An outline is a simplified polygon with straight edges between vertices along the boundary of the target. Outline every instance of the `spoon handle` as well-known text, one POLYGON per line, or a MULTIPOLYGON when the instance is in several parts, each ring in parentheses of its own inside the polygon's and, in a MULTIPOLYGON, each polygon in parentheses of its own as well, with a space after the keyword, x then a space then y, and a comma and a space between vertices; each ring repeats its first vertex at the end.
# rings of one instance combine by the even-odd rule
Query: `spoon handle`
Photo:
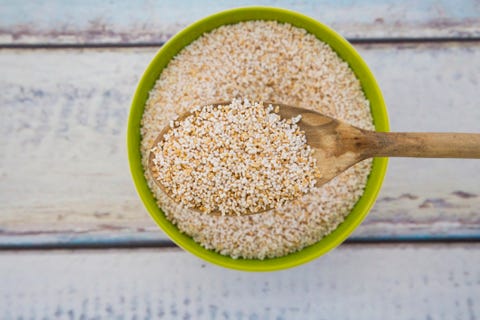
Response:
POLYGON ((372 144, 372 148, 369 151, 371 157, 408 157, 431 158, 473 158, 480 159, 480 134, 470 133, 400 133, 378 132, 368 132, 368 138, 372 144))

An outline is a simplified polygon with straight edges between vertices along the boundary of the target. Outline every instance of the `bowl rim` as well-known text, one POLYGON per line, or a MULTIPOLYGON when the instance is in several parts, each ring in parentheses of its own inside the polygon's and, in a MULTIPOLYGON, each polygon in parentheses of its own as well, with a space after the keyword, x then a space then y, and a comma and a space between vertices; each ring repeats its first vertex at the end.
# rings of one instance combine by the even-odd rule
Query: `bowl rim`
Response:
POLYGON ((386 106, 379 86, 368 66, 351 44, 335 31, 324 24, 295 11, 272 7, 256 6, 249 6, 222 11, 203 18, 184 28, 165 43, 155 55, 144 72, 136 88, 132 101, 128 120, 127 137, 127 146, 129 165, 135 188, 149 214, 170 239, 183 249, 208 262, 231 269, 246 271, 275 271, 294 267, 312 261, 341 244, 358 226, 364 219, 375 202, 386 172, 388 158, 375 158, 367 182, 364 192, 345 219, 335 230, 315 243, 300 250, 281 257, 263 259, 235 259, 204 248, 190 237, 180 232, 178 228, 166 218, 162 210, 157 205, 144 174, 140 150, 141 136, 140 131, 143 112, 150 91, 163 70, 171 59, 186 46, 205 33, 225 24, 234 24, 242 21, 257 20, 273 20, 305 29, 322 41, 327 42, 342 59, 347 62, 360 81, 363 90, 369 101, 376 131, 390 131, 386 106))

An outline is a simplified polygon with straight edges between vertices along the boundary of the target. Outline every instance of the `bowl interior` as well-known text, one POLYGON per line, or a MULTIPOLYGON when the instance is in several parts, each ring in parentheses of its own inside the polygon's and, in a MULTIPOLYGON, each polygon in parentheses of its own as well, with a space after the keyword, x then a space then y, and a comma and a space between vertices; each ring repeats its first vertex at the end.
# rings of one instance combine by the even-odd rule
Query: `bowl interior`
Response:
POLYGON ((376 131, 388 131, 389 127, 386 109, 381 92, 373 75, 364 61, 352 46, 343 38, 331 29, 315 20, 303 15, 283 9, 262 7, 248 7, 225 11, 209 16, 189 26, 170 39, 159 51, 148 66, 139 83, 134 96, 129 117, 127 137, 128 153, 131 172, 136 188, 145 206, 153 218, 167 235, 179 246, 203 259, 215 264, 234 269, 249 271, 270 271, 288 268, 313 260, 342 243, 364 219, 374 202, 380 189, 386 170, 387 158, 376 158, 373 162, 373 167, 368 179, 365 191, 350 213, 338 228, 318 242, 300 251, 283 257, 263 260, 243 259, 233 259, 203 248, 187 235, 181 233, 165 216, 161 209, 157 205, 154 197, 147 184, 141 162, 140 143, 140 123, 149 92, 170 60, 184 47, 205 33, 225 24, 231 24, 251 20, 274 20, 291 24, 298 27, 303 28, 331 46, 342 59, 346 61, 359 79, 366 96, 370 103, 376 131))

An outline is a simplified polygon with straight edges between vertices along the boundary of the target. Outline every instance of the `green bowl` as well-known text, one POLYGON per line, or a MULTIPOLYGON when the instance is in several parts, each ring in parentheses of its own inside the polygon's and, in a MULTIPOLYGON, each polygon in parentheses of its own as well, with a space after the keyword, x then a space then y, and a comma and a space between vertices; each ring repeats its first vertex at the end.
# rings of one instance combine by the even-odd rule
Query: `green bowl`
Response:
POLYGON ((137 191, 150 214, 165 233, 178 245, 184 249, 205 260, 224 267, 247 271, 271 271, 289 268, 308 262, 319 257, 342 243, 364 219, 375 201, 385 175, 387 164, 387 158, 376 158, 373 162, 373 168, 369 176, 365 192, 341 225, 330 234, 318 242, 299 251, 282 257, 262 260, 246 259, 233 259, 203 248, 190 237, 180 232, 177 227, 168 220, 162 211, 157 205, 154 197, 147 184, 141 162, 140 143, 140 123, 149 92, 170 60, 183 48, 205 33, 223 25, 230 24, 251 20, 274 20, 291 24, 304 29, 313 34, 319 39, 329 44, 338 55, 348 63, 360 81, 366 96, 370 103, 376 131, 388 131, 389 127, 385 104, 379 87, 373 75, 361 57, 348 41, 327 26, 313 19, 298 13, 278 8, 262 7, 247 7, 225 11, 211 15, 187 27, 170 39, 157 53, 144 73, 138 85, 132 103, 128 123, 127 141, 130 169, 137 191))

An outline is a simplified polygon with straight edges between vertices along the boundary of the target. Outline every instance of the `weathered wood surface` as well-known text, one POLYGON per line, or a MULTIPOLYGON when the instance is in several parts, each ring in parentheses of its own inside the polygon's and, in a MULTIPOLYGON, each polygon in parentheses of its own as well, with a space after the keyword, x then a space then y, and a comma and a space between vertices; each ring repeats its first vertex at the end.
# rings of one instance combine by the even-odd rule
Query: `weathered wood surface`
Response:
MULTIPOLYGON (((126 159, 125 134, 129 103, 140 75, 156 51, 153 47, 121 49, 0 50, 0 63, 2 67, 0 105, 0 246, 69 245, 156 242, 167 240, 147 214, 133 188, 126 159)), ((478 84, 480 80, 480 43, 442 43, 438 44, 380 45, 356 45, 373 70, 383 90, 388 105, 392 129, 398 131, 455 131, 480 132, 480 109, 478 105, 478 84)), ((356 239, 480 238, 480 162, 473 160, 392 159, 379 199, 369 216, 354 235, 356 239)))
MULTIPOLYGON (((346 244, 312 263, 290 270, 265 274, 241 273, 210 265, 178 249, 165 248, 126 250, 105 250, 109 246, 173 245, 147 214, 133 188, 126 159, 125 134, 130 101, 139 77, 160 44, 183 27, 204 16, 228 8, 249 5, 273 5, 302 12, 329 25, 354 42, 373 70, 385 94, 393 131, 453 131, 480 132, 480 109, 477 104, 480 74, 480 6, 476 0, 453 1, 437 0, 415 1, 304 1, 268 0, 254 1, 147 1, 14 1, 0 0, 0 46, 26 49, 0 49, 0 248, 98 246, 103 250, 0 251, 0 319, 9 319, 322 319, 478 319, 480 315, 480 243, 346 244), (72 46, 77 49, 32 50, 28 47, 72 46), (109 47, 104 49, 83 49, 87 46, 109 47), (135 48, 147 44, 152 48, 135 48)), ((480 162, 472 160, 442 160, 392 159, 383 189, 370 215, 352 237, 357 240, 480 239, 480 162)))
POLYGON ((0 44, 7 45, 36 44, 122 44, 159 43, 164 41, 187 25, 212 13, 231 8, 252 5, 263 5, 281 7, 294 10, 308 15, 333 27, 347 38, 355 39, 414 38, 478 38, 480 34, 480 7, 475 0, 450 1, 446 0, 406 1, 387 0, 383 1, 335 1, 265 0, 217 1, 213 0, 201 1, 192 0, 186 1, 165 0, 161 1, 92 1, 63 1, 59 0, 23 1, 10 1, 2 0, 0 4, 0 44))
POLYGON ((271 273, 246 273, 224 269, 204 262, 180 250, 63 251, 0 253, 0 318, 5 319, 239 319, 369 319, 478 319, 480 315, 480 248, 480 244, 422 245, 391 245, 344 245, 320 259, 294 269, 271 273))

